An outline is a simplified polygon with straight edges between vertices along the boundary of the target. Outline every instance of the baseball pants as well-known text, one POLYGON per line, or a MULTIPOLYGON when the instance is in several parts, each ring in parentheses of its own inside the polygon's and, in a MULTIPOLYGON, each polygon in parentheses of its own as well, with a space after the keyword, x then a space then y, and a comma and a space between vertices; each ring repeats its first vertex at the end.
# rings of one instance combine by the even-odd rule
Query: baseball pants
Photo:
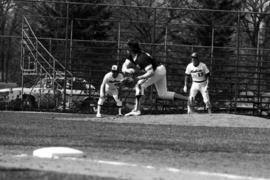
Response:
POLYGON ((167 87, 166 70, 165 66, 163 65, 159 65, 161 66, 158 66, 154 73, 154 75, 147 79, 145 79, 139 80, 135 88, 136 90, 136 96, 143 95, 144 95, 144 90, 151 85, 154 84, 155 86, 159 97, 163 99, 174 99, 175 92, 168 91, 167 87))
MULTIPOLYGON (((109 95, 113 97, 118 107, 121 107, 122 105, 122 101, 120 100, 118 95, 119 93, 118 89, 110 89, 106 88, 105 92, 105 96, 109 95)), ((100 97, 98 101, 98 105, 101 105, 101 107, 104 103, 106 98, 104 97, 100 97)))
POLYGON ((197 95, 198 92, 200 92, 203 98, 203 100, 206 106, 206 108, 209 108, 210 106, 210 101, 209 94, 206 84, 208 83, 205 81, 203 82, 196 83, 198 82, 193 82, 190 90, 190 94, 189 96, 190 100, 194 100, 196 95, 197 95))

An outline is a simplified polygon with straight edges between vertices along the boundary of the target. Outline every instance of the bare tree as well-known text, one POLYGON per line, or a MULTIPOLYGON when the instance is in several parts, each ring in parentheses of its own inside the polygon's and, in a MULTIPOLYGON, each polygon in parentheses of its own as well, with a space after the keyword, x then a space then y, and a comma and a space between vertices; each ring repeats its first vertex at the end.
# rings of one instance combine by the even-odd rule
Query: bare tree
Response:
MULTIPOLYGON (((1 76, 1 80, 7 82, 9 79, 10 64, 13 64, 12 60, 16 53, 14 51, 15 48, 18 48, 17 51, 19 51, 18 45, 17 47, 16 44, 19 45, 19 42, 15 43, 14 42, 15 46, 12 45, 14 40, 11 36, 18 34, 18 23, 20 22, 18 10, 18 6, 11 0, 2 0, 0 4, 0 36, 1 34, 0 43, 0 57, 1 65, 0 63, 1 70, 0 68, 1 76)), ((19 62, 17 62, 17 65, 19 65, 19 62)))
POLYGON ((254 47, 253 56, 257 58, 247 58, 246 64, 249 64, 256 67, 252 74, 250 76, 253 80, 256 85, 254 85, 253 89, 256 89, 257 93, 259 94, 262 88, 262 90, 268 86, 269 82, 265 81, 260 81, 260 78, 264 78, 262 77, 269 73, 269 68, 267 68, 269 65, 264 58, 268 53, 263 50, 269 41, 270 39, 268 34, 269 32, 266 27, 269 22, 270 17, 268 13, 270 9, 270 0, 245 0, 242 4, 242 11, 246 11, 241 14, 241 21, 245 34, 242 38, 247 46, 249 41, 252 48, 254 47))
POLYGON ((187 0, 183 1, 177 0, 123 0, 119 2, 119 5, 131 6, 135 6, 138 8, 122 8, 119 12, 119 17, 124 17, 128 23, 127 23, 125 28, 130 29, 129 36, 134 37, 138 39, 143 42, 154 43, 159 43, 164 41, 164 35, 166 30, 164 27, 181 16, 181 13, 176 11, 170 10, 170 7, 183 7, 187 4, 187 0))
MULTIPOLYGON (((242 8, 243 11, 249 11, 246 13, 242 14, 241 18, 241 22, 253 47, 257 47, 258 45, 258 35, 260 32, 260 28, 262 28, 268 15, 267 13, 269 12, 270 8, 270 1, 268 0, 246 0, 241 4, 243 5, 242 8)), ((262 35, 262 34, 263 33, 259 34, 262 35)))

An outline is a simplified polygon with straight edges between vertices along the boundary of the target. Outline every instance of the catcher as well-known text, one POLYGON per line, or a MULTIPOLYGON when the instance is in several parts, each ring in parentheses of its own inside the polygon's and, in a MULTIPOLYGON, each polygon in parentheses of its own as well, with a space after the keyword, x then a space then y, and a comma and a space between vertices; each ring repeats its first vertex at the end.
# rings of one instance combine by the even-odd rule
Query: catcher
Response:
POLYGON ((188 97, 167 90, 166 70, 165 66, 157 63, 157 62, 150 54, 143 51, 141 49, 138 42, 134 40, 129 40, 127 44, 128 47, 127 52, 127 56, 125 61, 122 67, 122 72, 128 74, 134 74, 136 70, 130 67, 133 64, 140 70, 144 72, 144 74, 137 76, 136 79, 137 82, 135 88, 135 106, 133 110, 124 116, 136 116, 141 115, 141 98, 144 94, 144 90, 151 85, 154 84, 156 88, 159 97, 165 99, 173 99, 171 100, 177 99, 188 100, 188 97))
MULTIPOLYGON (((185 73, 186 74, 185 79, 183 91, 186 93, 187 91, 187 87, 188 77, 190 77, 191 75, 192 80, 192 84, 190 89, 189 102, 193 102, 198 92, 200 92, 202 96, 207 109, 208 109, 208 113, 211 114, 211 106, 208 89, 209 85, 209 80, 210 72, 206 65, 202 62, 199 61, 198 54, 195 52, 191 54, 192 62, 187 65, 185 73)), ((188 114, 193 113, 194 109, 193 111, 192 103, 190 103, 187 108, 188 110, 188 114)))
POLYGON ((113 65, 111 69, 111 72, 108 72, 104 77, 102 83, 100 87, 100 96, 98 102, 97 108, 97 112, 96 117, 100 118, 101 116, 102 118, 101 112, 101 108, 105 101, 107 95, 109 95, 113 97, 118 107, 118 115, 121 116, 122 116, 122 102, 119 98, 119 87, 122 82, 124 79, 123 74, 121 73, 119 73, 117 65, 113 65))

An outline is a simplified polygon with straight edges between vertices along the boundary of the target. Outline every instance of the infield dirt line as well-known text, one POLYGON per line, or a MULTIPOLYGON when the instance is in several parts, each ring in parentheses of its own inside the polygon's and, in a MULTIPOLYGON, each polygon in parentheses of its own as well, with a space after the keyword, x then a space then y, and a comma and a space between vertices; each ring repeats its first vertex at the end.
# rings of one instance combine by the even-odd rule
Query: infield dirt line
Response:
POLYGON ((184 114, 179 114, 175 115, 146 115, 134 117, 122 117, 106 116, 102 118, 88 117, 55 117, 55 120, 74 121, 82 121, 97 122, 120 123, 125 123, 148 124, 169 125, 192 126, 220 127, 235 127, 258 128, 270 128, 270 120, 268 119, 249 116, 236 115, 230 114, 214 114, 210 115, 206 114, 194 114, 190 115, 184 114))

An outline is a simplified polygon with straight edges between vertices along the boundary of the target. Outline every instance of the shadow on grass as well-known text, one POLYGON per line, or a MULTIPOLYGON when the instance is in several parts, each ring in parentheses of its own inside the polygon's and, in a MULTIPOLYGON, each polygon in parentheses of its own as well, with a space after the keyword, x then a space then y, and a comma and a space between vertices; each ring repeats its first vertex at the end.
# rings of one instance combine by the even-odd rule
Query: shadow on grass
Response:
POLYGON ((16 168, 0 167, 0 179, 3 180, 116 180, 115 178, 103 177, 93 176, 89 175, 85 175, 73 174, 63 173, 48 171, 35 170, 26 168, 16 168))

